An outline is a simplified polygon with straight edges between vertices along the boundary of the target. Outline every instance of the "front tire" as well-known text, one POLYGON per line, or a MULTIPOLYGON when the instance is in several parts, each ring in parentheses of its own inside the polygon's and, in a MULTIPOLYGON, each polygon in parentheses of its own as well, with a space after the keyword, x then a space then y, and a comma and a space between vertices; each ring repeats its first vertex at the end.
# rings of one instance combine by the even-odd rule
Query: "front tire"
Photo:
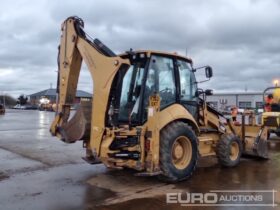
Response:
POLYGON ((236 135, 230 134, 223 134, 217 145, 217 155, 219 163, 223 166, 228 167, 233 167, 239 164, 242 152, 242 145, 241 141, 236 135))
POLYGON ((162 180, 168 182, 177 182, 189 178, 193 173, 196 167, 198 158, 198 143, 197 138, 191 127, 189 127, 186 123, 180 122, 173 122, 161 130, 160 137, 160 167, 163 173, 158 177, 162 180))

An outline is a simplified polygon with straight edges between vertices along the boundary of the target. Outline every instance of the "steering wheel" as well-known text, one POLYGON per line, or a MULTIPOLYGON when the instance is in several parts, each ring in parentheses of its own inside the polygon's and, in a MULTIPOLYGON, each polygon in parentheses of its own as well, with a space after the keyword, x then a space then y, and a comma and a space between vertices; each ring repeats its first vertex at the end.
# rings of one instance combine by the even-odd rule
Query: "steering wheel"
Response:
POLYGON ((164 89, 159 91, 160 93, 165 92, 172 92, 172 89, 167 87, 165 88, 164 89))

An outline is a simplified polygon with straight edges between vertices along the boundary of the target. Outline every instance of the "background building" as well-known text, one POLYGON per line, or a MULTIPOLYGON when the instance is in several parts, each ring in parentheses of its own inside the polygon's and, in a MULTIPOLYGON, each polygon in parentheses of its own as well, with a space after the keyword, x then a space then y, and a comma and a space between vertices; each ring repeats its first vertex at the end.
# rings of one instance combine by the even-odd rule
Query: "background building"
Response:
POLYGON ((207 96, 207 101, 211 103, 216 109, 221 110, 227 110, 231 108, 232 106, 236 106, 241 109, 249 108, 254 109, 258 108, 259 109, 263 108, 263 92, 237 92, 235 93, 217 93, 211 96, 207 96))
MULTIPOLYGON (((56 89, 52 88, 51 88, 29 95, 31 105, 38 105, 40 102, 40 100, 45 99, 49 101, 49 103, 54 104, 56 101, 56 89)), ((92 96, 93 95, 89 93, 81 90, 77 90, 76 93, 75 103, 77 104, 81 102, 79 101, 86 101, 91 100, 92 96)))

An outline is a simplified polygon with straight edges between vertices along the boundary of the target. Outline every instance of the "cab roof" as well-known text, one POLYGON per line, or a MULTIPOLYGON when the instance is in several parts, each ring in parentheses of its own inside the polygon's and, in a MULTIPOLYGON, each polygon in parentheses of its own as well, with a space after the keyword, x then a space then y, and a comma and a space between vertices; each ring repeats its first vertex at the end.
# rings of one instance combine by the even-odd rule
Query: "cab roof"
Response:
POLYGON ((135 54, 139 54, 144 53, 149 57, 152 55, 150 54, 155 54, 171 57, 173 57, 185 60, 190 63, 193 64, 192 59, 188 58, 189 57, 182 56, 178 54, 177 53, 177 52, 172 53, 160 51, 152 50, 139 50, 133 51, 131 50, 126 52, 118 55, 121 57, 127 58, 127 57, 132 55, 135 54))

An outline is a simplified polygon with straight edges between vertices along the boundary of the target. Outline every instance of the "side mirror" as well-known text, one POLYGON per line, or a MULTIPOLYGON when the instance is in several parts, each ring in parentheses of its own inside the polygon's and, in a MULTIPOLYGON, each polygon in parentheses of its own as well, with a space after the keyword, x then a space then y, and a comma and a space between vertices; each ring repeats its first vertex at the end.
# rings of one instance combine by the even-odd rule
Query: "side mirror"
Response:
POLYGON ((203 95, 203 90, 199 89, 195 92, 195 97, 199 97, 202 93, 203 95))
POLYGON ((205 91, 205 95, 208 96, 213 95, 213 90, 209 89, 206 89, 205 91))
POLYGON ((210 66, 206 66, 208 67, 205 67, 205 70, 206 78, 211 78, 213 75, 213 71, 211 67, 210 66))

